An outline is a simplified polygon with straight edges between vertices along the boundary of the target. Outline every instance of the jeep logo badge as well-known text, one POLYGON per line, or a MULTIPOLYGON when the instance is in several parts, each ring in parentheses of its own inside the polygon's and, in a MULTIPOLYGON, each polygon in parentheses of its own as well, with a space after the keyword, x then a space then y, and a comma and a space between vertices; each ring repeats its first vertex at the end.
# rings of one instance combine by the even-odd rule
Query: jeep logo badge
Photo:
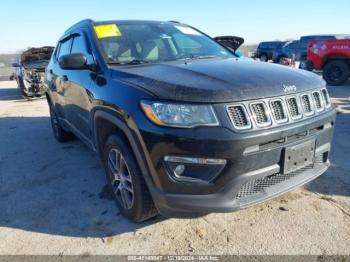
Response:
POLYGON ((297 87, 294 85, 283 85, 283 90, 285 93, 290 92, 292 92, 297 91, 297 87))

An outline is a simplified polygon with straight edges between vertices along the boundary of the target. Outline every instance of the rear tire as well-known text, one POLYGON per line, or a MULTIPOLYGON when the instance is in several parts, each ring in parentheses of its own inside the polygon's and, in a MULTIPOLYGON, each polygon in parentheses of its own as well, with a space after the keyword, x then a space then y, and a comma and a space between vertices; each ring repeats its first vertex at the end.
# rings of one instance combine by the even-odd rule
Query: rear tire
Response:
POLYGON ((57 141, 61 143, 71 140, 74 138, 74 135, 71 133, 64 130, 60 123, 56 112, 53 105, 50 102, 49 106, 50 110, 50 116, 51 124, 54 136, 57 141))
POLYGON ((158 213, 143 177, 143 176, 134 157, 129 145, 126 143, 119 137, 115 135, 111 135, 107 140, 104 147, 103 156, 103 162, 105 167, 108 187, 122 215, 134 222, 141 222, 157 215, 158 213))
POLYGON ((323 77, 327 84, 332 85, 341 85, 345 83, 348 80, 349 76, 349 66, 346 62, 346 61, 339 60, 335 60, 335 61, 328 62, 323 69, 323 77))
POLYGON ((279 64, 283 64, 283 60, 287 58, 286 56, 281 56, 277 59, 278 63, 279 64))

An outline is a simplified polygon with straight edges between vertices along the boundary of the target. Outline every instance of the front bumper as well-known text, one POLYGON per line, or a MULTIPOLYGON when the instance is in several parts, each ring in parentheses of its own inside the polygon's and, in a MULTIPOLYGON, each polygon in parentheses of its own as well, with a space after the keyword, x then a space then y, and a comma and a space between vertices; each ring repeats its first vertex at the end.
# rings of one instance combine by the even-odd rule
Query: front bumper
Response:
POLYGON ((170 128, 167 133, 140 131, 149 154, 146 158, 150 160, 153 183, 149 188, 154 201, 161 215, 175 217, 189 217, 203 213, 218 212, 228 212, 248 207, 264 201, 300 186, 314 179, 325 172, 329 165, 329 155, 335 120, 335 110, 333 109, 321 115, 297 123, 260 131, 243 133, 235 133, 226 127, 214 128, 198 128, 190 132, 170 128), (212 181, 205 183, 176 182, 167 172, 163 163, 165 155, 194 156, 208 158, 227 159, 227 164, 223 171, 212 181), (283 153, 286 147, 301 143, 310 139, 315 140, 315 163, 287 175, 281 174, 281 167, 283 160, 283 153))
POLYGON ((312 165, 307 167, 300 171, 293 172, 286 176, 278 173, 279 167, 275 165, 262 169, 243 174, 233 181, 222 190, 216 193, 203 195, 177 194, 173 193, 162 193, 158 191, 152 192, 157 202, 157 206, 161 214, 167 217, 190 217, 212 212, 229 212, 249 207, 260 203, 280 195, 302 185, 306 184, 324 173, 328 168, 330 164, 328 159, 324 161, 324 156, 328 154, 330 148, 328 144, 316 151, 317 157, 316 162, 312 165), (275 181, 268 185, 260 187, 257 181, 263 182, 274 177, 275 181), (241 196, 241 191, 251 191, 251 193, 246 192, 245 196, 241 196), (256 190, 253 189, 255 184, 256 190), (284 179, 280 179, 281 175, 284 179))

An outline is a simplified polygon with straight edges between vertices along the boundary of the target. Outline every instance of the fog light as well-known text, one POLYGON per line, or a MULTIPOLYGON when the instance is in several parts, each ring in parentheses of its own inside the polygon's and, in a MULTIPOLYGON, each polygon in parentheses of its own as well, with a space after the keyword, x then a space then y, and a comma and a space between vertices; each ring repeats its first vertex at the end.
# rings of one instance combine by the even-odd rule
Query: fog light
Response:
POLYGON ((183 165, 177 165, 175 169, 174 168, 174 172, 176 176, 180 176, 184 173, 185 169, 185 166, 183 165))
POLYGON ((164 156, 164 165, 166 170, 168 174, 176 180, 187 182, 209 182, 219 175, 224 168, 226 164, 226 159, 219 159, 197 158, 188 157, 168 156, 164 156))

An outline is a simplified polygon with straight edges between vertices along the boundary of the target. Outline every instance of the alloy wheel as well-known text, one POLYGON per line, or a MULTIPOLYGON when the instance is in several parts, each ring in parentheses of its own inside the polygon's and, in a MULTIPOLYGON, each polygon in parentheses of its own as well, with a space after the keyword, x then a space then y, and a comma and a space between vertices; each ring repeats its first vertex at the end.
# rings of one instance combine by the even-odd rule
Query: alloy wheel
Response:
POLYGON ((128 210, 132 208, 134 201, 134 193, 132 180, 130 172, 127 164, 124 158, 121 153, 116 149, 114 148, 110 150, 108 157, 108 166, 112 175, 111 180, 112 185, 114 194, 118 201, 122 206, 124 208, 128 210))

